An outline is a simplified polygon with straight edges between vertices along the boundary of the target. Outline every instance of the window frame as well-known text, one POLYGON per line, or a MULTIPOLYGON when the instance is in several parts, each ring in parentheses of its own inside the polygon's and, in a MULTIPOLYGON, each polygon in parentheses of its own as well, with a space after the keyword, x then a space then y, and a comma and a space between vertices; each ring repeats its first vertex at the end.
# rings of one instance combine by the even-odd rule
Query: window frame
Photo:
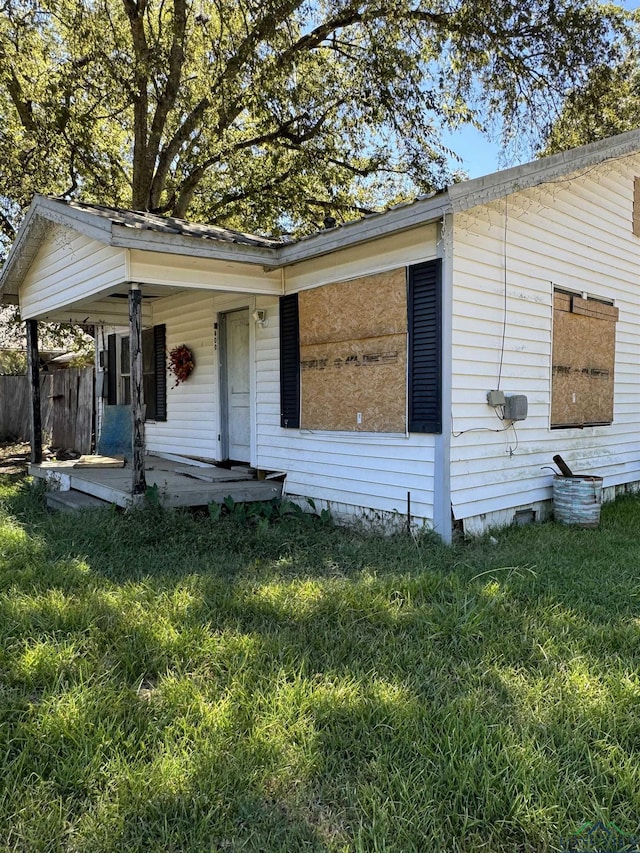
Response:
MULTIPOLYGON (((166 357, 166 324, 157 324, 142 330, 143 346, 143 386, 152 384, 144 380, 153 377, 153 400, 150 406, 148 401, 149 395, 145 392, 145 422, 163 422, 167 420, 166 357), (149 365, 145 371, 144 358, 145 341, 151 341, 149 365), (146 414, 151 407, 152 414, 146 414)), ((117 334, 110 334, 108 338, 107 353, 107 405, 130 405, 130 364, 128 354, 129 335, 117 334)))
MULTIPOLYGON (((549 430, 576 429, 611 426, 614 422, 615 406, 615 366, 616 344, 616 327, 619 317, 619 311, 612 299, 559 286, 552 286, 552 315, 551 364, 550 387, 549 430), (569 314, 576 316, 590 317, 603 323, 607 322, 613 325, 611 369, 606 371, 610 374, 610 419, 605 420, 587 419, 581 422, 573 421, 554 421, 554 399, 560 390, 555 388, 555 379, 563 365, 556 364, 556 336, 558 320, 556 314, 562 310, 556 307, 556 294, 569 298, 570 302, 569 314), (588 306, 590 302, 594 307, 594 313, 590 312, 588 306), (598 316, 598 306, 603 306, 602 314, 598 316)), ((587 375, 594 377, 606 368, 593 367, 587 375)), ((587 373, 586 368, 575 367, 575 372, 587 373)))
MULTIPOLYGON (((406 266, 407 352, 406 392, 407 396, 407 433, 442 434, 442 259, 436 258, 419 264, 406 266), (429 365, 419 363, 426 350, 430 353, 429 365)), ((298 292, 280 297, 280 424, 283 429, 300 428, 301 418, 301 378, 298 292)))

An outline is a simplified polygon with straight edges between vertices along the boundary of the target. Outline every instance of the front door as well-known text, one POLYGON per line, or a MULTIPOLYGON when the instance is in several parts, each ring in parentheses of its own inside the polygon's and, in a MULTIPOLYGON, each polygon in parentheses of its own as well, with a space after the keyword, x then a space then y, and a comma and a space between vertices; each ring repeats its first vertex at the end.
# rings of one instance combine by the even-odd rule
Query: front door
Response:
POLYGON ((248 463, 250 459, 250 366, 249 309, 227 312, 221 315, 222 346, 221 361, 222 422, 222 451, 225 459, 248 463))

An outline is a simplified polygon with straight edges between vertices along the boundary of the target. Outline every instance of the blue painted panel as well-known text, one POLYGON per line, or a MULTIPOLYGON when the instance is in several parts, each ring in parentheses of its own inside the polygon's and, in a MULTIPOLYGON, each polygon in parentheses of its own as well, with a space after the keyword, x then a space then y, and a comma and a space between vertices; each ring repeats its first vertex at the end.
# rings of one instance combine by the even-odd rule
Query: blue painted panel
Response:
POLYGON ((132 433, 131 410, 130 406, 104 405, 101 431, 96 452, 101 455, 110 456, 123 455, 130 460, 132 453, 132 433))

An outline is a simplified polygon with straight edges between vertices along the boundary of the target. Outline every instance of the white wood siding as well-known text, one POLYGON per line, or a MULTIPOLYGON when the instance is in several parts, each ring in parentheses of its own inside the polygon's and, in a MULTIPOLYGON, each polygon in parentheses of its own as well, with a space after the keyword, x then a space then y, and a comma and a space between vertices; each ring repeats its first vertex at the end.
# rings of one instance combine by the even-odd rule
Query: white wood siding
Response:
MULTIPOLYGON (((407 492, 411 492, 411 511, 414 518, 431 521, 433 517, 433 491, 435 440, 433 435, 399 435, 284 429, 280 427, 278 300, 264 297, 257 302, 258 307, 267 307, 270 325, 256 331, 256 370, 257 464, 260 468, 287 472, 286 494, 309 497, 317 501, 327 501, 345 513, 357 513, 361 508, 383 513, 407 513, 407 492)), ((375 273, 433 258, 436 254, 436 226, 429 226, 299 264, 284 271, 286 292, 375 273)))
POLYGON ((245 265, 228 261, 137 250, 131 250, 130 261, 130 276, 133 281, 163 286, 182 287, 187 283, 189 288, 230 292, 280 294, 281 290, 281 274, 279 270, 266 271, 257 265, 245 265))
POLYGON ((640 168, 640 158, 636 155, 621 161, 603 164, 575 177, 509 196, 506 200, 479 207, 454 218, 454 276, 451 483, 454 514, 459 519, 482 516, 505 519, 504 510, 530 506, 551 497, 552 456, 560 452, 576 472, 603 476, 605 487, 640 480, 640 438, 638 432, 640 405, 640 304, 638 299, 640 242, 632 233, 633 178, 640 168), (610 426, 550 430, 552 323, 552 295, 554 287, 586 292, 591 296, 614 300, 620 311, 616 340, 614 423, 610 426), (526 394, 529 401, 529 417, 505 432, 491 432, 503 426, 486 402, 486 391, 496 388, 502 358, 501 390, 508 394, 526 394), (507 213, 505 246, 505 208, 507 213))
POLYGON ((172 389, 172 376, 168 375, 168 409, 166 422, 147 422, 146 443, 148 451, 176 453, 210 459, 220 459, 218 436, 221 430, 218 382, 218 354, 214 347, 214 325, 220 313, 246 307, 267 309, 268 324, 262 328, 251 322, 253 376, 252 399, 252 464, 262 469, 287 472, 287 493, 328 501, 354 511, 363 507, 374 511, 406 513, 407 491, 411 492, 412 515, 416 518, 431 520, 433 512, 434 437, 353 433, 311 432, 281 429, 280 424, 278 299, 273 297, 254 297, 229 294, 214 295, 191 292, 153 302, 153 324, 165 323, 167 328, 167 351, 183 342, 192 347, 196 360, 196 369, 188 382, 172 389))
POLYGON ((328 255, 299 263, 285 269, 284 277, 285 292, 289 293, 321 285, 355 278, 429 260, 435 257, 437 236, 437 225, 431 224, 390 236, 382 237, 375 241, 336 251, 328 255))
POLYGON ((166 339, 167 353, 176 346, 187 344, 194 354, 196 367, 189 380, 174 388, 175 377, 167 370, 167 421, 146 422, 145 427, 146 447, 149 452, 165 452, 212 459, 216 459, 218 425, 217 418, 218 409, 216 395, 216 368, 214 348, 214 320, 213 295, 204 293, 186 293, 153 301, 153 325, 166 323, 166 339))
POLYGON ((127 250, 110 247, 62 226, 53 226, 45 239, 20 288, 20 305, 23 319, 44 318, 61 308, 94 296, 104 290, 115 287, 127 280, 127 250))
MULTIPOLYGON (((153 325, 165 323, 167 352, 181 344, 187 344, 194 354, 196 367, 192 375, 186 383, 173 387, 175 380, 171 373, 167 372, 167 420, 145 423, 146 447, 149 452, 166 452, 214 460, 221 459, 219 436, 221 432, 219 394, 219 364, 214 325, 220 312, 247 307, 254 310, 256 300, 250 296, 239 296, 235 294, 216 294, 199 291, 190 291, 153 302, 153 325)), ((252 452, 255 457, 255 415, 252 413, 252 452)), ((250 332, 253 339, 255 323, 250 323, 250 332)), ((252 399, 252 412, 256 408, 252 399)), ((255 387, 252 394, 255 398, 255 387)))
POLYGON ((413 436, 285 429, 280 427, 278 303, 273 300, 268 310, 275 320, 256 332, 257 380, 257 463, 260 468, 287 472, 286 493, 344 505, 353 509, 362 508, 391 513, 406 513, 407 491, 411 492, 412 516, 431 521, 433 514, 434 435, 413 436))

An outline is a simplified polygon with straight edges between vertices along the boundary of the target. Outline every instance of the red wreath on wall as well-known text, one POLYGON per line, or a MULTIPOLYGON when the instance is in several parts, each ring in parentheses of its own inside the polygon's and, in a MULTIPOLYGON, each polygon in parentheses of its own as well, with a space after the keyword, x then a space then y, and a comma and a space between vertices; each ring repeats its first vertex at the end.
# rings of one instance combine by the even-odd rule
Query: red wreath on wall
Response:
POLYGON ((169 354, 170 370, 177 379, 173 387, 176 387, 187 380, 195 368, 195 362, 193 354, 189 347, 183 344, 172 349, 169 354))

